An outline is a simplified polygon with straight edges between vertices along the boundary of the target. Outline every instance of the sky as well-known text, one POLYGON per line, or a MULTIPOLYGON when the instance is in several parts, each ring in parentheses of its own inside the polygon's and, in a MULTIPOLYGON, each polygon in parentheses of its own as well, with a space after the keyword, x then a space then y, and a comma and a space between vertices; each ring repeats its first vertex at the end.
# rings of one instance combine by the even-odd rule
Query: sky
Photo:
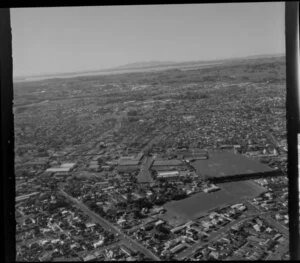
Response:
POLYGON ((11 8, 11 16, 14 77, 56 73, 76 72, 80 71, 104 69, 135 62, 158 61, 184 61, 209 60, 266 54, 285 53, 284 16, 284 2, 264 3, 193 4, 117 6, 63 7, 41 8, 11 8))

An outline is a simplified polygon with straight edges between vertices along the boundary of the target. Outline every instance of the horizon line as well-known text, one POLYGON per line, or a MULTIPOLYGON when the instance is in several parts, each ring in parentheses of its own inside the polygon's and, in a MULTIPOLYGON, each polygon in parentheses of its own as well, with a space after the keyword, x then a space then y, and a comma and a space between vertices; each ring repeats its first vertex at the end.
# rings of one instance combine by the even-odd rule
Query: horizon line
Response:
MULTIPOLYGON (((282 53, 271 53, 257 54, 241 56, 237 57, 221 58, 217 59, 199 60, 193 60, 171 61, 150 60, 146 61, 139 61, 123 64, 118 66, 110 67, 112 68, 92 69, 75 71, 65 72, 54 72, 42 73, 26 75, 19 75, 13 76, 13 80, 21 79, 26 78, 43 77, 52 76, 67 75, 78 74, 92 72, 111 71, 126 70, 126 68, 122 68, 120 67, 130 66, 130 64, 142 63, 155 62, 168 62, 172 64, 176 64, 192 62, 211 62, 218 61, 231 60, 255 57, 274 56, 285 56, 285 52, 280 52, 282 53)), ((137 69, 133 67, 132 68, 128 67, 127 69, 137 69)))

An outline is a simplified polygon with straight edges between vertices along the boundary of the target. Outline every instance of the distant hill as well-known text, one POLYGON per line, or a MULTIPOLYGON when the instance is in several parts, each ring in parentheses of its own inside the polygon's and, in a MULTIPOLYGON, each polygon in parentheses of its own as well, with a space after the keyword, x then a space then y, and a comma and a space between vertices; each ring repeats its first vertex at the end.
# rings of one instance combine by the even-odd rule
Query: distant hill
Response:
POLYGON ((121 69, 136 68, 153 67, 163 66, 176 64, 178 62, 172 61, 150 61, 146 62, 140 62, 130 63, 113 68, 114 69, 121 69))
POLYGON ((270 58, 283 57, 286 55, 282 53, 283 54, 269 54, 257 55, 247 56, 240 59, 253 59, 266 58, 270 58))
POLYGON ((244 57, 235 58, 231 58, 216 60, 209 60, 187 61, 180 62, 172 61, 156 61, 136 62, 127 64, 112 68, 96 70, 89 70, 77 72, 54 73, 50 74, 45 74, 29 76, 14 76, 14 81, 18 82, 34 80, 55 78, 59 78, 70 77, 94 75, 103 74, 124 73, 144 71, 160 70, 175 69, 186 69, 196 67, 208 66, 216 64, 236 62, 242 61, 260 59, 267 58, 275 58, 284 57, 284 54, 265 54, 263 55, 255 55, 244 57))
POLYGON ((181 62, 171 61, 157 61, 137 62, 131 63, 112 68, 109 70, 116 70, 135 69, 151 68, 166 67, 177 67, 186 66, 201 65, 208 64, 223 63, 229 61, 234 61, 252 59, 268 58, 277 57, 281 57, 285 55, 283 54, 264 54, 262 55, 253 55, 244 57, 232 58, 216 60, 208 60, 186 61, 181 62))
POLYGON ((171 68, 185 66, 189 65, 190 66, 194 65, 211 64, 218 62, 219 61, 186 61, 182 62, 168 61, 151 61, 147 62, 139 62, 131 63, 117 67, 113 68, 110 69, 113 70, 122 70, 141 69, 147 69, 154 68, 152 69, 159 68, 171 68))

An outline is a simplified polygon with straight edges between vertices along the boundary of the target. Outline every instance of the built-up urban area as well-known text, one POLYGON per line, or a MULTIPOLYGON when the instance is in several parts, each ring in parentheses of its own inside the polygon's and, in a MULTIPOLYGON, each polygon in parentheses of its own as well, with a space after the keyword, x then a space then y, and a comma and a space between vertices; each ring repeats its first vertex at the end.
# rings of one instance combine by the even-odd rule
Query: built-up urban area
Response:
POLYGON ((188 70, 172 69, 162 71, 44 80, 32 82, 15 83, 14 96, 16 203, 16 261, 32 261, 173 260, 289 260, 288 223, 287 150, 285 112, 285 61, 282 57, 232 61, 207 67, 201 67, 188 70))

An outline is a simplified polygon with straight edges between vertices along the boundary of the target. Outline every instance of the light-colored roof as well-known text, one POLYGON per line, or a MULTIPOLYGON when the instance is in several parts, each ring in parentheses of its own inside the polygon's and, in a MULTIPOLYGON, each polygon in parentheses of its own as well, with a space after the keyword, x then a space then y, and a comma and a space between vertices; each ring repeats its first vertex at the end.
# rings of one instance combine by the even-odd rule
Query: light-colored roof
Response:
POLYGON ((186 244, 180 244, 176 246, 170 250, 172 253, 175 253, 179 250, 184 247, 188 247, 187 246, 186 244))
POLYGON ((68 168, 72 168, 77 164, 75 163, 64 163, 63 165, 62 163, 60 167, 68 168))
POLYGON ((164 223, 164 221, 160 219, 154 223, 156 224, 154 225, 158 225, 164 223))
POLYGON ((96 226, 96 223, 92 222, 88 222, 84 225, 86 225, 86 227, 91 227, 96 226))
POLYGON ((69 167, 51 167, 53 168, 49 168, 45 171, 48 172, 69 172, 71 168, 69 167))
POLYGON ((160 172, 158 173, 158 177, 167 177, 177 175, 179 175, 179 172, 177 171, 168 171, 166 172, 160 172))
POLYGON ((33 196, 39 194, 39 192, 34 192, 32 193, 20 196, 18 196, 16 197, 16 201, 19 201, 24 200, 30 197, 31 196, 33 196))
POLYGON ((94 255, 88 255, 82 259, 84 260, 82 261, 89 261, 94 259, 97 257, 94 255))

